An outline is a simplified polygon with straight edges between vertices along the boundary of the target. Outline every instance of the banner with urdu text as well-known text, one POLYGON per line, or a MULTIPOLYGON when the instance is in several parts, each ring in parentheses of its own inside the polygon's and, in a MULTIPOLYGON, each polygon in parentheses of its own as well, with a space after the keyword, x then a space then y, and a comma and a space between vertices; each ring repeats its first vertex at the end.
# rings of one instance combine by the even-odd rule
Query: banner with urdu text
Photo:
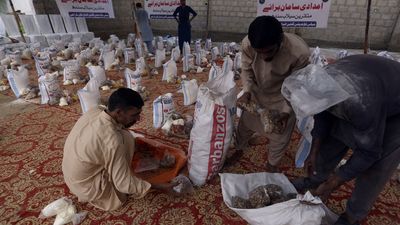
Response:
POLYGON ((144 7, 148 14, 150 19, 171 19, 173 18, 173 14, 175 10, 179 5, 180 7, 180 1, 178 0, 145 0, 144 3, 144 7))
POLYGON ((65 16, 74 17, 97 18, 115 18, 114 13, 113 7, 112 0, 56 0, 57 5, 59 9, 61 15, 65 16))
POLYGON ((257 12, 257 16, 266 15, 274 16, 281 22, 283 27, 298 27, 321 28, 326 28, 329 15, 330 6, 331 2, 330 0, 258 0, 257 12))

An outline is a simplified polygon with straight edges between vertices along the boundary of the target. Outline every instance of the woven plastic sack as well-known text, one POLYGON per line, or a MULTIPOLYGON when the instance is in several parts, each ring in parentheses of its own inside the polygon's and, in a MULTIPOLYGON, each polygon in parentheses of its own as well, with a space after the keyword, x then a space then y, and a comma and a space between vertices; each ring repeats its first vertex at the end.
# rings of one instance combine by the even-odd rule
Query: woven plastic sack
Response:
POLYGON ((94 108, 98 107, 98 106, 100 102, 100 97, 99 84, 97 80, 93 79, 91 79, 86 85, 83 89, 78 90, 77 94, 79 98, 81 106, 82 112, 85 113, 94 108))
POLYGON ((126 48, 124 51, 124 56, 125 64, 131 64, 135 63, 135 52, 134 48, 126 48))
POLYGON ((189 81, 184 80, 181 84, 182 86, 182 91, 184 95, 184 105, 186 106, 194 104, 196 102, 198 91, 199 88, 196 80, 194 79, 193 79, 189 81))
POLYGON ((142 79, 140 73, 137 71, 138 70, 134 71, 128 68, 126 68, 124 73, 127 85, 127 87, 137 92, 141 90, 141 84, 142 79))
POLYGON ((220 76, 200 86, 195 107, 194 120, 194 124, 190 136, 190 142, 188 153, 188 158, 189 177, 195 186, 203 185, 219 172, 223 165, 231 142, 234 128, 234 124, 233 120, 235 115, 236 101, 236 85, 233 79, 233 72, 225 76, 220 76))
POLYGON ((263 185, 274 184, 282 187, 284 196, 290 193, 297 193, 297 191, 284 174, 274 173, 232 174, 225 173, 220 174, 221 180, 221 186, 224 203, 251 225, 330 225, 334 223, 338 217, 326 207, 318 197, 312 196, 309 192, 304 195, 297 195, 297 198, 260 208, 252 209, 241 209, 232 207, 232 197, 236 196, 247 199, 251 190, 263 185))
POLYGON ((76 60, 69 60, 71 61, 61 62, 61 66, 64 67, 63 79, 64 81, 69 80, 73 81, 72 80, 76 79, 80 80, 81 79, 80 74, 80 65, 78 61, 76 60))
POLYGON ((101 84, 105 81, 106 81, 106 73, 104 69, 100 66, 91 66, 87 69, 89 69, 89 75, 90 79, 94 79, 97 80, 98 83, 101 84))
POLYGON ((170 60, 164 64, 163 67, 163 74, 162 79, 163 81, 172 82, 177 78, 177 66, 175 62, 176 61, 170 60))
POLYGON ((29 83, 29 74, 28 70, 24 67, 20 67, 19 71, 13 70, 8 70, 7 75, 8 80, 12 90, 17 98, 28 93, 29 83))
POLYGON ((170 116, 175 110, 173 99, 171 93, 167 93, 167 94, 157 97, 153 102, 153 124, 154 128, 161 128, 166 121, 167 121, 170 116))
POLYGON ((39 85, 39 88, 41 96, 41 104, 46 104, 53 105, 58 104, 60 99, 63 95, 63 92, 60 86, 57 78, 58 76, 58 72, 54 72, 56 73, 48 73, 43 76, 39 77, 38 81, 39 85))

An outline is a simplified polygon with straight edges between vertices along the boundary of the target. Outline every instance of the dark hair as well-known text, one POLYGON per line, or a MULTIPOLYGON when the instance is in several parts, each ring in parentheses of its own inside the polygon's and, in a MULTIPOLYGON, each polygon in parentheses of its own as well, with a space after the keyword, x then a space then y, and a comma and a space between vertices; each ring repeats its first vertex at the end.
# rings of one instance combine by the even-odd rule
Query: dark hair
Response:
POLYGON ((139 109, 143 107, 144 103, 139 93, 128 88, 119 88, 119 89, 112 93, 108 101, 108 110, 112 112, 113 111, 117 109, 127 110, 130 107, 135 107, 139 109))
POLYGON ((280 45, 282 41, 283 35, 283 31, 281 23, 273 16, 260 16, 255 19, 249 26, 248 35, 249 40, 252 47, 258 49, 264 48, 276 44, 280 45))
POLYGON ((142 6, 142 4, 140 3, 136 3, 136 7, 141 8, 142 6))

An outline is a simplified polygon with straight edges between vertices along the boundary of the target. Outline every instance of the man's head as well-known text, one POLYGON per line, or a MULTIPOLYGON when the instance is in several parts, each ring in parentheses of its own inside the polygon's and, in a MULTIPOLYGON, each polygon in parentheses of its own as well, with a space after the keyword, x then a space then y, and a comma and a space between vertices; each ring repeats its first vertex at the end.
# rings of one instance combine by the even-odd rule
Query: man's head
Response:
POLYGON ((279 50, 281 43, 283 39, 283 31, 281 23, 274 17, 270 16, 260 16, 255 19, 250 25, 248 32, 248 37, 251 45, 255 50, 258 53, 262 55, 265 61, 271 61, 276 54, 279 50))
POLYGON ((142 8, 142 4, 140 3, 136 3, 136 8, 142 8))
POLYGON ((130 127, 138 121, 140 120, 141 109, 144 103, 139 93, 127 88, 120 88, 114 92, 113 92, 109 99, 108 104, 108 112, 111 117, 119 123, 123 125, 127 128, 130 127))
POLYGON ((181 6, 185 6, 186 4, 186 0, 180 0, 180 2, 181 6))

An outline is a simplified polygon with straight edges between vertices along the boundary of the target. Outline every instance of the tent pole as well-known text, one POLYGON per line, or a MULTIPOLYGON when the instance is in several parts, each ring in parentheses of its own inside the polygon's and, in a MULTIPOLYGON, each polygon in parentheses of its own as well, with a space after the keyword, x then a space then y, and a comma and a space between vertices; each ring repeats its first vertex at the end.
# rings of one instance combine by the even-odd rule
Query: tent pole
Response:
POLYGON ((368 35, 369 31, 370 18, 371 4, 371 0, 368 0, 367 12, 367 16, 365 32, 364 49, 364 54, 367 54, 368 52, 369 45, 368 41, 369 43, 369 37, 368 39, 369 33, 368 35))
POLYGON ((21 26, 19 17, 15 10, 14 6, 12 2, 12 0, 9 0, 10 5, 12 9, 13 13, 14 16, 18 26, 18 29, 22 38, 25 43, 26 43, 26 40, 24 35, 21 29, 21 26))

